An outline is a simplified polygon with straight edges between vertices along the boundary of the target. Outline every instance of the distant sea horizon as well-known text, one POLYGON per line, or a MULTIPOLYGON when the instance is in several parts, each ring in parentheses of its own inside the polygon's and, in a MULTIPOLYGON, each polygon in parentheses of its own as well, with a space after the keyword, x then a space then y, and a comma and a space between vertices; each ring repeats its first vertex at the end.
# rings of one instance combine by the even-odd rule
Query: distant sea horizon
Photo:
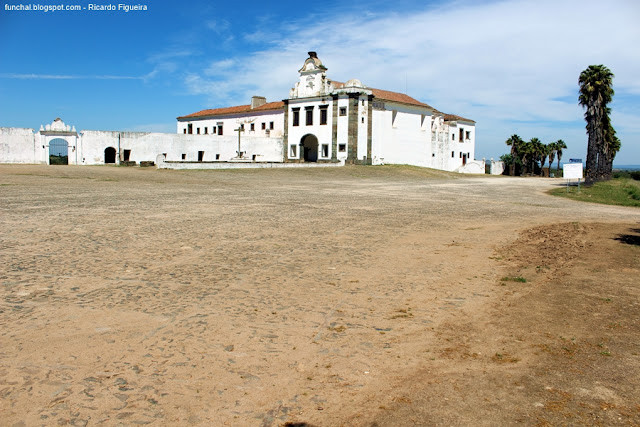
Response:
POLYGON ((640 170, 640 165, 618 165, 614 164, 613 167, 614 170, 620 170, 631 171, 640 170))
MULTIPOLYGON (((618 170, 631 171, 640 170, 640 164, 621 165, 615 164, 613 166, 613 170, 618 170)), ((555 165, 557 165, 557 162, 554 162, 554 167, 551 167, 555 169, 555 165)), ((561 166, 560 167, 565 164, 565 162, 561 162, 560 164, 561 166)), ((583 167, 584 165, 584 160, 583 162, 583 167)), ((567 165, 569 163, 567 162, 566 162, 567 165)))

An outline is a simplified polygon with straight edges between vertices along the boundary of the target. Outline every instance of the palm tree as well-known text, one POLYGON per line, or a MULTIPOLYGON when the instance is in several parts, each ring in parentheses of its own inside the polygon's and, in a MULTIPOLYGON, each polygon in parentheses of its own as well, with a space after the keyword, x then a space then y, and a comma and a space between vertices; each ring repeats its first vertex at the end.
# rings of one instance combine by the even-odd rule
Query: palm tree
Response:
POLYGON ((540 176, 543 176, 543 172, 544 166, 545 163, 550 151, 550 148, 548 144, 540 143, 540 148, 538 152, 540 164, 540 176))
POLYGON ((528 149, 529 153, 528 159, 529 159, 531 173, 535 175, 535 167, 538 161, 540 161, 543 156, 546 157, 546 153, 545 146, 538 138, 534 137, 529 141, 529 145, 528 149))
MULTIPOLYGON (((605 119, 604 144, 602 152, 599 157, 598 168, 598 178, 605 180, 611 179, 612 171, 612 164, 615 157, 621 146, 621 141, 616 137, 616 132, 611 123, 609 118, 609 114, 606 114, 605 119)), ((610 109, 608 107, 606 113, 610 113, 610 109)))
POLYGON ((549 176, 551 176, 551 168, 556 155, 557 149, 557 142, 552 142, 547 145, 548 149, 549 169, 549 176))
POLYGON ((511 168, 510 175, 514 176, 516 172, 516 167, 517 159, 521 159, 521 154, 520 152, 524 143, 521 137, 515 134, 505 141, 506 145, 511 146, 511 154, 513 161, 511 164, 511 168))
POLYGON ((605 116, 608 116, 607 104, 611 102, 614 92, 612 85, 613 74, 608 68, 603 65, 591 65, 580 73, 579 80, 580 91, 579 100, 579 104, 586 108, 585 115, 585 119, 587 123, 586 127, 588 135, 588 143, 585 178, 587 185, 597 180, 598 174, 598 155, 604 155, 605 143, 605 133, 607 129, 605 116))
POLYGON ((560 163, 563 153, 563 149, 566 149, 567 147, 565 143, 561 138, 560 140, 559 140, 555 142, 556 148, 556 152, 558 161, 557 166, 558 172, 560 169, 560 163))

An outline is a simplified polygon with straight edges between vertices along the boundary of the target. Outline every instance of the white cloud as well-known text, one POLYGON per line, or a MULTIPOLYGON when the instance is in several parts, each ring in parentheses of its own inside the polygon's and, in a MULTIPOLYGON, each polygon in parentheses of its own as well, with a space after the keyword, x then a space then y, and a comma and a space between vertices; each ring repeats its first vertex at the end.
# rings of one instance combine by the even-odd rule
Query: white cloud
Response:
POLYGON ((230 22, 226 20, 222 19, 220 20, 209 20, 206 24, 207 28, 219 34, 226 32, 231 26, 230 22))

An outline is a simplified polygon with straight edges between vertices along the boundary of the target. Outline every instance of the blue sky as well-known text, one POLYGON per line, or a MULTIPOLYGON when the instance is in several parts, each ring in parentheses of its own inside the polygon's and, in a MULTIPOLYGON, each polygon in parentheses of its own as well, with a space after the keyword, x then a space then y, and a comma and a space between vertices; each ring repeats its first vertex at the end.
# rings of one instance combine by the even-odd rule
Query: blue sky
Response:
MULTIPOLYGON (((509 151, 504 142, 514 132, 526 140, 537 137, 546 143, 562 138, 569 147, 562 158, 586 158, 586 135, 582 109, 577 105, 579 73, 590 64, 605 64, 615 73, 612 121, 623 144, 615 164, 640 164, 640 1, 616 0, 463 1, 445 2, 394 0, 300 2, 288 1, 197 1, 173 2, 142 0, 148 11, 7 11, 5 5, 34 3, 4 0, 0 14, 0 126, 37 128, 58 116, 78 129, 175 132, 176 117, 204 109, 249 103, 251 95, 265 95, 269 101, 285 99, 297 79, 297 72, 310 50, 317 51, 331 78, 342 82, 355 77, 370 87, 404 92, 443 111, 474 119, 477 123, 476 158, 496 158, 509 151)), ((87 0, 55 0, 40 3, 88 6, 87 0)), ((103 0, 95 0, 95 4, 111 4, 103 0)))

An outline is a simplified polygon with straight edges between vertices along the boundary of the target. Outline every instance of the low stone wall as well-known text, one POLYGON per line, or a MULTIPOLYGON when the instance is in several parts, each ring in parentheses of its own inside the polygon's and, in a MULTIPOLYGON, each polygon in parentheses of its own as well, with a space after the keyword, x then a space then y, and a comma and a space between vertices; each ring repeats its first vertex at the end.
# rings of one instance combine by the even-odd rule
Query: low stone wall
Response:
POLYGON ((335 163, 314 163, 310 162, 304 163, 263 162, 245 162, 241 161, 235 162, 201 162, 179 161, 158 161, 157 164, 158 169, 174 169, 178 170, 199 169, 242 169, 265 168, 302 168, 333 167, 341 167, 345 165, 344 161, 335 163))
POLYGON ((469 160, 466 165, 460 167, 455 171, 460 173, 475 174, 485 174, 485 160, 469 160))

